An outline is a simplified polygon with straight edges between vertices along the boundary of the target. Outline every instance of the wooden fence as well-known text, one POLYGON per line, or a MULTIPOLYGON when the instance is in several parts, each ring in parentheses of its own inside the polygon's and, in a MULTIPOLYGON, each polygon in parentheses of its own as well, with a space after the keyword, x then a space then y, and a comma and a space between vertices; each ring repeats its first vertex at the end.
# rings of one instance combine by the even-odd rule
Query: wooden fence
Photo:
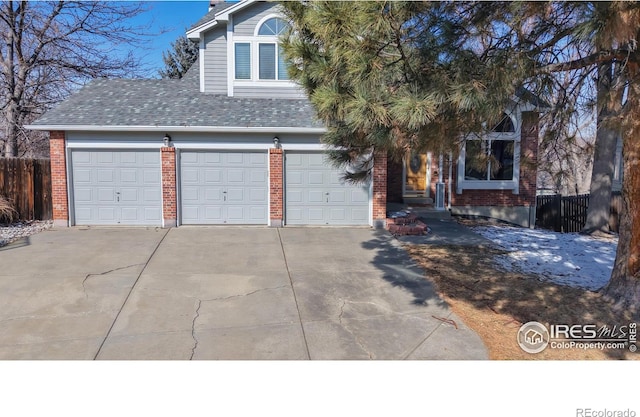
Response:
POLYGON ((20 220, 48 220, 52 218, 51 181, 50 159, 0 158, 0 194, 9 200, 17 212, 20 220))
MULTIPOLYGON (((589 203, 589 194, 574 196, 564 196, 559 195, 543 195, 537 196, 536 213, 536 226, 541 228, 550 229, 559 232, 571 233, 581 231, 586 223, 588 205, 589 203)), ((618 231, 618 217, 622 202, 621 194, 618 192, 612 194, 611 208, 610 213, 609 226, 612 231, 618 231)))

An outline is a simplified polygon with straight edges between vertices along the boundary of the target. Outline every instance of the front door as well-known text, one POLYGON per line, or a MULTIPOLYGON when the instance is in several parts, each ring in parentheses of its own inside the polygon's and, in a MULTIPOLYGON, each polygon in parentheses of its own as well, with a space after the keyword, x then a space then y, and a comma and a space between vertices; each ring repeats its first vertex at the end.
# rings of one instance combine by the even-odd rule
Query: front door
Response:
POLYGON ((411 152, 405 158, 404 171, 404 196, 415 197, 429 197, 429 185, 430 180, 429 175, 429 165, 430 159, 428 154, 422 154, 411 152))

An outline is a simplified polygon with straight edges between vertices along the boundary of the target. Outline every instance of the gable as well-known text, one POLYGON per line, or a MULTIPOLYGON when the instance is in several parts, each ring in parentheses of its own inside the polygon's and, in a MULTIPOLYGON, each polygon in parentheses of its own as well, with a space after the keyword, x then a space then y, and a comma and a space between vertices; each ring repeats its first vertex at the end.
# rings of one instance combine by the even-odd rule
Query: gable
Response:
MULTIPOLYGON (((304 91, 293 81, 288 78, 285 61, 283 60, 277 36, 258 35, 258 29, 271 18, 282 16, 279 4, 271 2, 259 2, 251 0, 246 0, 213 14, 213 20, 202 19, 203 23, 187 32, 190 38, 197 36, 200 42, 200 92, 222 94, 239 97, 264 98, 302 99, 306 97, 304 91)), ((207 16, 211 17, 212 11, 207 16)))

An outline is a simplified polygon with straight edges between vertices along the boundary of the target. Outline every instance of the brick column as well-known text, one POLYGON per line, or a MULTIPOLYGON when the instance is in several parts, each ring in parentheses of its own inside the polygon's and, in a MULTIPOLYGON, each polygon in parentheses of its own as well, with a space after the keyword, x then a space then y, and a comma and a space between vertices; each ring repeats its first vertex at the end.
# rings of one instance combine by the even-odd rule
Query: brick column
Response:
POLYGON ((373 228, 384 228, 386 224, 387 185, 387 157, 386 152, 377 152, 374 156, 373 179, 373 228))
POLYGON ((283 223, 284 201, 283 150, 272 148, 269 151, 269 165, 270 187, 270 227, 282 227, 283 223))
POLYGON ((66 140, 64 131, 50 131, 49 135, 51 175, 53 218, 54 227, 69 227, 69 222, 68 191, 67 186, 66 157, 66 140))
POLYGON ((177 222, 176 173, 176 159, 175 148, 171 147, 162 147, 161 150, 162 176, 162 188, 163 210, 163 227, 168 228, 177 226, 177 222))
POLYGON ((537 174, 537 161, 539 134, 539 114, 536 112, 522 112, 521 142, 521 159, 520 168, 519 191, 525 201, 525 204, 536 206, 537 174))

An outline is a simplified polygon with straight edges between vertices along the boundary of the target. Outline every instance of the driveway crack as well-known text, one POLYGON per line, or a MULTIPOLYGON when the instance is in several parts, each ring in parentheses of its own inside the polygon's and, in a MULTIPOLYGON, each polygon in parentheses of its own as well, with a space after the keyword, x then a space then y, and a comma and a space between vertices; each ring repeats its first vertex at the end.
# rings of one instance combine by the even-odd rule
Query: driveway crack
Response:
POLYGON ((189 359, 192 360, 195 354, 195 352, 198 346, 198 340, 195 333, 195 326, 196 322, 199 317, 200 313, 200 309, 202 305, 202 300, 198 299, 198 302, 194 317, 192 323, 192 325, 191 334, 194 341, 194 345, 192 349, 191 355, 189 359))
POLYGON ((85 295, 85 298, 89 299, 88 298, 88 294, 86 290, 86 283, 88 279, 97 276, 102 276, 118 271, 123 270, 134 267, 139 266, 145 265, 145 263, 136 263, 138 264, 134 264, 122 267, 115 268, 104 272, 98 273, 91 273, 86 275, 82 282, 83 291, 85 295))
POLYGON ((366 353, 369 357, 369 359, 374 359, 374 354, 367 349, 364 343, 361 338, 352 331, 343 321, 344 309, 349 300, 342 300, 342 304, 340 309, 340 313, 338 317, 339 323, 347 332, 353 336, 354 340, 361 350, 366 353))
POLYGON ((228 296, 202 300, 201 301, 211 302, 212 301, 221 301, 236 298, 245 297, 264 291, 281 289, 290 287, 287 285, 282 285, 282 286, 263 288, 252 291, 246 293, 233 295, 228 296))

